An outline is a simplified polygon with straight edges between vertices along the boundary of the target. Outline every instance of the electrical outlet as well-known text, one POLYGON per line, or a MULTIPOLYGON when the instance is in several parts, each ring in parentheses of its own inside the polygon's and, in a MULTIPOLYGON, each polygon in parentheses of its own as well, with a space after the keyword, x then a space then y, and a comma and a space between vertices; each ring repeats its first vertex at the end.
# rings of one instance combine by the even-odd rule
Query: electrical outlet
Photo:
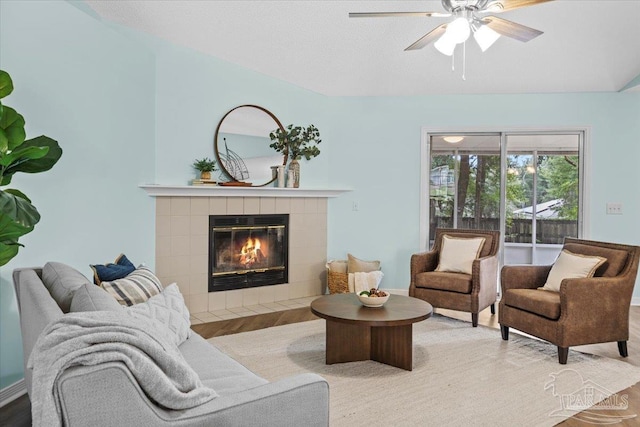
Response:
POLYGON ((622 203, 607 203, 606 206, 606 214, 609 215, 620 215, 623 213, 622 210, 622 203))
POLYGON ((353 201, 352 208, 353 211, 359 211, 359 202, 357 201, 353 201))

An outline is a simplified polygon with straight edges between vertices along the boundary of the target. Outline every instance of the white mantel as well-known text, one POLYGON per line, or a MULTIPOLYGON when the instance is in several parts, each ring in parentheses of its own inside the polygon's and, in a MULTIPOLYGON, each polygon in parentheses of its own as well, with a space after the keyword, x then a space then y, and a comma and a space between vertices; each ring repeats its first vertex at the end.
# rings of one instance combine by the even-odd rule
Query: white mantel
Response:
POLYGON ((140 185, 151 197, 257 197, 320 198, 330 198, 337 197, 341 194, 353 190, 345 189, 325 189, 303 188, 256 187, 227 186, 207 185, 188 185, 184 186, 151 184, 140 185))

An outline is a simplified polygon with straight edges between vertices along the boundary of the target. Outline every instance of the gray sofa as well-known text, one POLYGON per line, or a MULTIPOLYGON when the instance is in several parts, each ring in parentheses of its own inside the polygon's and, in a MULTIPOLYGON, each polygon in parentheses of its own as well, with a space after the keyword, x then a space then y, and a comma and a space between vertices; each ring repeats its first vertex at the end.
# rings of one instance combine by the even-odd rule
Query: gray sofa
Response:
MULTIPOLYGON (((272 383, 257 376, 194 333, 179 346, 179 350, 205 386, 213 388, 219 396, 204 404, 187 410, 167 410, 148 399, 124 363, 111 362, 95 366, 76 366, 64 371, 57 383, 63 425, 74 426, 163 426, 327 426, 329 422, 329 391, 327 382, 321 377, 312 373, 296 375, 272 383)), ((32 396, 32 372, 26 367, 28 359, 40 334, 47 325, 70 311, 103 310, 111 305, 112 297, 100 288, 91 284, 87 278, 72 268, 60 263, 47 263, 43 280, 43 268, 17 269, 12 273, 19 306, 25 365, 25 379, 29 395, 32 396)))

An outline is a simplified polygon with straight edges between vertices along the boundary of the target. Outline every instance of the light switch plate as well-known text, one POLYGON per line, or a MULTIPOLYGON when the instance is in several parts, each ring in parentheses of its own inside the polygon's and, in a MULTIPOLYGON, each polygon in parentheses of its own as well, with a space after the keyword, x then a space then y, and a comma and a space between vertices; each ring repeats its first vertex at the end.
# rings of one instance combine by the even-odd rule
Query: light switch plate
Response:
POLYGON ((607 215, 621 215, 622 213, 622 203, 607 203, 606 206, 606 211, 607 215))

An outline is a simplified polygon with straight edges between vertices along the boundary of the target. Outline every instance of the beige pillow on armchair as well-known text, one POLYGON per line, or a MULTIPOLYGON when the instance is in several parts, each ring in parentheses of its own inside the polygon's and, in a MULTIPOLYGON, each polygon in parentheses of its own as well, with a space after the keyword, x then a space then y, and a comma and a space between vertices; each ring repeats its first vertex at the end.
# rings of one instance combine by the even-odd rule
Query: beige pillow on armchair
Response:
POLYGON ((588 256, 579 254, 575 254, 565 249, 561 251, 550 271, 546 283, 541 289, 551 291, 559 292, 562 280, 568 278, 585 278, 592 277, 599 266, 606 262, 606 258, 595 256, 588 256))
POLYGON ((486 239, 484 237, 464 238, 452 237, 448 235, 443 235, 439 258, 439 263, 435 271, 446 272, 451 272, 468 274, 472 274, 472 269, 473 261, 478 258, 486 239))

